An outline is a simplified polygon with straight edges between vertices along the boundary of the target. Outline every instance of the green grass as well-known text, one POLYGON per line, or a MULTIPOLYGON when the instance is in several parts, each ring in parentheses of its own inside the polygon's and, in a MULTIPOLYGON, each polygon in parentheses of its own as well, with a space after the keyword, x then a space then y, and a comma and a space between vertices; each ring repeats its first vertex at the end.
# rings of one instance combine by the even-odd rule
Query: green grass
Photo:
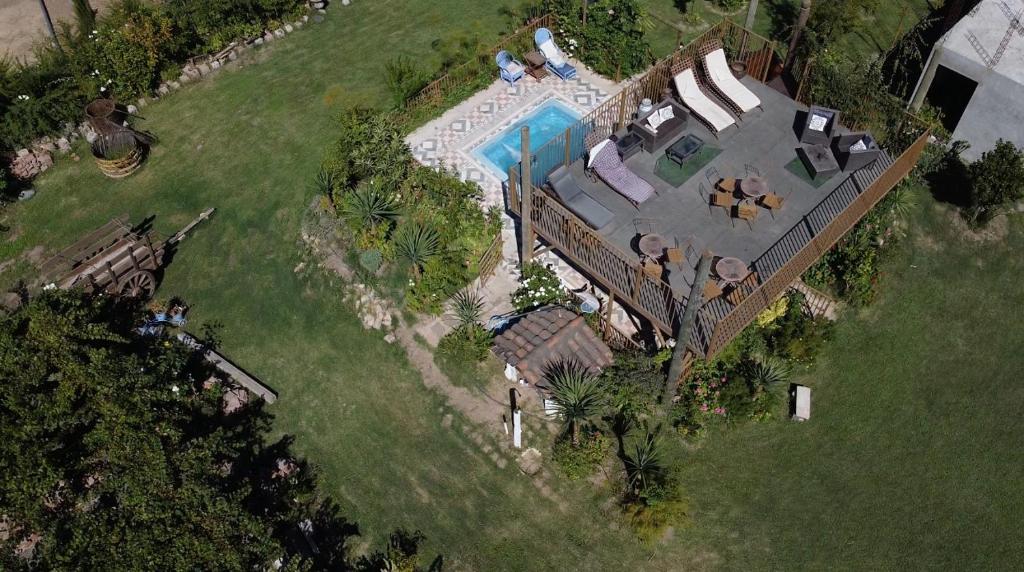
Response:
MULTIPOLYGON (((279 392, 276 428, 295 437, 295 448, 322 469, 325 490, 336 497, 364 534, 355 545, 377 544, 396 525, 422 529, 428 535, 427 553, 442 553, 453 570, 631 570, 827 568, 998 568, 1014 556, 1024 480, 1017 428, 1023 388, 1018 382, 1024 336, 1017 309, 1021 307, 1024 236, 1019 220, 1006 240, 981 244, 963 241, 929 198, 922 199, 921 220, 888 266, 878 304, 844 319, 820 366, 802 380, 815 388, 813 420, 799 425, 782 421, 742 427, 710 437, 700 448, 678 447, 693 518, 665 544, 641 547, 620 524, 603 488, 548 479, 558 503, 548 500, 511 464, 499 469, 479 445, 495 445, 423 385, 400 349, 365 331, 341 301, 337 281, 311 270, 294 272, 303 257, 298 228, 323 147, 331 140, 331 113, 340 104, 387 101, 381 70, 388 57, 402 52, 432 59, 431 41, 458 30, 475 29, 494 37, 504 23, 494 4, 464 1, 377 0, 334 9, 328 18, 258 52, 244 68, 185 89, 144 110, 145 127, 162 138, 143 170, 123 182, 104 179, 90 162, 65 160, 37 181, 37 197, 4 213, 12 231, 2 243, 1 260, 40 245, 57 248, 124 211, 135 221, 154 214, 157 229, 169 235, 209 205, 219 212, 182 243, 159 294, 184 296, 192 306, 192 324, 220 323, 224 352, 279 392), (453 412, 451 430, 441 424, 453 412)), ((545 449, 551 436, 529 417, 527 443, 545 449)), ((24 267, 0 274, 0 281, 12 280, 24 267)))
POLYGON ((800 157, 797 157, 785 165, 785 169, 807 184, 815 188, 819 188, 833 177, 827 177, 815 178, 808 169, 800 157))
POLYGON ((679 187, 696 174, 705 166, 721 153, 721 149, 705 145, 696 154, 685 161, 680 165, 667 156, 660 157, 656 162, 655 171, 656 175, 671 185, 679 187))

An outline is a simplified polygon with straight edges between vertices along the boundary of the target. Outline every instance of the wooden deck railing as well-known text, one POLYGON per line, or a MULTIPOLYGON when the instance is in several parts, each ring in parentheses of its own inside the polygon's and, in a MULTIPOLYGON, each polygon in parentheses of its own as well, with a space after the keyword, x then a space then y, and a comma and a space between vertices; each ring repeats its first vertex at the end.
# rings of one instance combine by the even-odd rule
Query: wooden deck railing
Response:
POLYGON ((478 262, 478 272, 479 282, 481 285, 487 282, 502 259, 503 238, 500 230, 495 236, 491 243, 481 256, 478 262))
MULTIPOLYGON (((793 283, 824 254, 897 184, 912 171, 928 142, 929 132, 925 130, 916 140, 874 178, 871 171, 853 174, 848 182, 859 188, 859 192, 833 216, 825 220, 816 220, 815 211, 826 207, 830 198, 858 190, 842 185, 775 245, 781 245, 795 234, 804 234, 807 239, 779 266, 771 268, 774 247, 753 264, 755 270, 761 269, 749 277, 747 286, 752 288, 750 294, 718 320, 714 320, 713 331, 704 340, 697 336, 690 341, 698 344, 696 349, 711 358, 720 351, 765 309, 786 292, 793 283)), ((701 312, 714 313, 714 308, 709 303, 701 312)))
POLYGON ((471 60, 449 69, 445 74, 429 83, 407 102, 407 109, 439 101, 449 92, 459 86, 467 83, 476 77, 480 68, 493 67, 496 76, 497 69, 494 59, 498 52, 516 44, 521 41, 528 42, 532 45, 534 33, 541 27, 551 27, 554 21, 553 14, 548 13, 533 20, 504 38, 488 50, 478 54, 471 60))

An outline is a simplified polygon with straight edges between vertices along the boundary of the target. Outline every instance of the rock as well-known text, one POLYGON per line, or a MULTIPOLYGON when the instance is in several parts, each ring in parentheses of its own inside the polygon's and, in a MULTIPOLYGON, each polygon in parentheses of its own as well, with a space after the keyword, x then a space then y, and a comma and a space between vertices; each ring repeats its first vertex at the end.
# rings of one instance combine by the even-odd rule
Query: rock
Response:
POLYGON ((199 65, 197 69, 200 75, 203 76, 209 75, 211 73, 211 69, 210 65, 204 63, 199 65))
POLYGON ((52 155, 48 152, 42 151, 36 152, 36 158, 39 163, 41 171, 45 171, 53 165, 53 160, 52 155))
POLYGON ((286 33, 291 33, 294 31, 294 27, 290 24, 285 24, 283 28, 286 33))
POLYGON ((298 20, 294 22, 293 25, 296 29, 301 28, 304 24, 304 20, 298 20))
POLYGON ((147 101, 145 97, 140 97, 137 103, 137 107, 140 109, 146 106, 147 105, 147 101))
POLYGON ((17 157, 20 158, 28 156, 31 152, 26 148, 22 148, 17 151, 17 157))
POLYGON ((41 151, 37 154, 29 152, 23 155, 19 154, 10 165, 10 173, 17 178, 24 180, 30 180, 52 164, 52 159, 49 154, 41 151))
POLYGON ((170 81, 169 83, 168 81, 168 87, 172 90, 176 90, 180 88, 181 84, 178 82, 174 81, 170 81))
POLYGON ((273 33, 276 38, 283 38, 285 35, 285 31, 281 28, 277 28, 273 33))
POLYGON ((127 112, 132 115, 137 114, 139 110, 137 106, 130 103, 127 107, 127 112))
POLYGON ((228 53, 228 59, 232 61, 236 60, 238 59, 241 48, 237 48, 228 53))
POLYGON ((397 338, 394 333, 388 333, 384 338, 385 342, 389 343, 387 344, 392 344, 396 342, 397 338))
POLYGON ((56 143, 57 147, 61 152, 66 153, 71 150, 71 146, 69 141, 66 137, 62 137, 57 139, 56 143))
POLYGON ((310 3, 311 8, 318 10, 323 9, 325 6, 325 2, 317 0, 315 0, 311 2, 310 3))
POLYGON ((261 45, 265 42, 264 41, 263 37, 257 37, 253 42, 253 44, 257 46, 261 45))
POLYGON ((322 9, 318 9, 317 11, 319 15, 325 15, 326 13, 326 9, 320 8, 322 9))
POLYGON ((314 15, 313 19, 314 23, 320 23, 324 21, 324 17, 321 13, 317 13, 319 14, 314 15))
POLYGON ((268 31, 263 37, 264 41, 267 43, 274 41, 275 37, 272 33, 268 31))
POLYGON ((94 131, 90 131, 86 133, 85 132, 84 136, 87 142, 90 144, 94 143, 98 138, 98 133, 97 135, 94 131))
MULTIPOLYGON (((213 60, 210 64, 211 73, 212 72, 218 70, 221 68, 222 64, 220 60, 213 60)), ((232 53, 234 52, 229 52, 232 53)))
POLYGON ((0 297, 0 305, 10 311, 17 310, 21 305, 21 297, 17 293, 7 292, 0 297))
POLYGON ((196 66, 190 64, 183 68, 183 75, 187 76, 191 79, 198 79, 202 74, 200 69, 196 66))
POLYGON ((351 1, 352 0, 342 0, 342 4, 343 6, 347 6, 350 5, 351 1))
POLYGON ((163 83, 158 86, 157 91, 160 95, 166 95, 168 94, 170 90, 169 86, 165 83, 163 83))
POLYGON ((40 150, 44 151, 48 153, 52 153, 56 151, 56 146, 52 142, 48 141, 40 142, 34 147, 40 150))
POLYGON ((178 81, 178 83, 182 85, 189 83, 193 78, 190 76, 184 73, 183 73, 179 76, 178 81))
POLYGON ((19 201, 24 201, 33 198, 36 193, 35 189, 30 188, 24 190, 19 193, 18 198, 19 201))
POLYGON ((302 17, 302 22, 308 22, 309 18, 308 14, 304 14, 302 17))
POLYGON ((525 451, 517 458, 516 462, 521 471, 528 476, 532 476, 538 473, 542 466, 542 456, 541 452, 534 448, 530 448, 525 451))

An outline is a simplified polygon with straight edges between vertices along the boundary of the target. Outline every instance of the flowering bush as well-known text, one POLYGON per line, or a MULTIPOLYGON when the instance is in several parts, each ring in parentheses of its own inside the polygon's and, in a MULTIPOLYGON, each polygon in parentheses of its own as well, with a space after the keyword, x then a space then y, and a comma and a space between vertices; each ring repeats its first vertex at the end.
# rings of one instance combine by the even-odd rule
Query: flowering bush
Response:
POLYGON ((690 376, 684 383, 680 391, 680 398, 673 410, 673 423, 681 434, 687 436, 700 437, 704 435, 708 426, 714 423, 724 421, 730 410, 722 402, 722 394, 731 381, 729 376, 722 368, 720 363, 712 363, 696 361, 690 376))
POLYGON ((551 304, 566 303, 569 299, 569 295, 562 285, 560 280, 551 268, 537 263, 524 264, 520 281, 520 286, 512 295, 512 303, 517 312, 521 312, 551 304))
POLYGON ((610 77, 618 76, 627 77, 645 69, 650 62, 650 49, 645 37, 644 22, 648 19, 642 5, 636 0, 599 0, 589 3, 587 25, 582 25, 579 8, 580 4, 577 0, 556 0, 551 7, 557 18, 560 46, 571 56, 577 57, 600 74, 610 77))

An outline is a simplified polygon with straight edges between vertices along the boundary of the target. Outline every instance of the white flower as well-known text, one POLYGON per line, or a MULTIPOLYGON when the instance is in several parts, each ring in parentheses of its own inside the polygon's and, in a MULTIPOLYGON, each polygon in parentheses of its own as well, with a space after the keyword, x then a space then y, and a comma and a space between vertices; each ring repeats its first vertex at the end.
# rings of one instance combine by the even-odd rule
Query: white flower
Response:
POLYGON ((609 9, 608 12, 609 15, 614 15, 614 11, 613 9, 609 9))
POLYGON ((171 390, 173 391, 171 392, 178 393, 179 391, 179 389, 177 385, 172 385, 171 390))

